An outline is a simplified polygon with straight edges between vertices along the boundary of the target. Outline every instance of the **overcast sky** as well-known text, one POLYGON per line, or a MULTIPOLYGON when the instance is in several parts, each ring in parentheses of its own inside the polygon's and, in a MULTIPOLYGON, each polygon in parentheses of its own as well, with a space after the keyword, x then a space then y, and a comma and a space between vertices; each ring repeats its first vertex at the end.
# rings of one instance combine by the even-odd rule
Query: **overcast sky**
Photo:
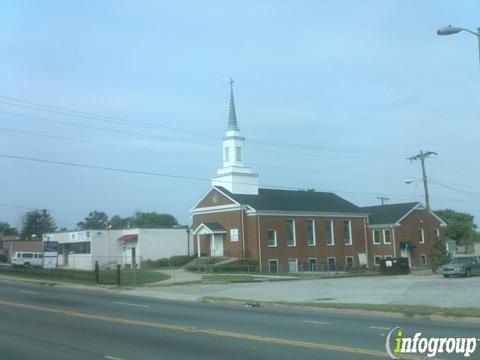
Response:
POLYGON ((189 209, 208 188, 210 178, 222 164, 221 140, 227 125, 229 81, 233 77, 239 127, 247 140, 245 161, 258 174, 263 187, 308 188, 334 192, 359 206, 379 204, 378 195, 389 196, 389 203, 424 200, 422 183, 405 184, 404 180, 421 178, 420 164, 406 159, 422 150, 438 151, 438 155, 427 161, 432 209, 447 208, 473 213, 480 220, 480 71, 476 38, 466 32, 444 37, 436 36, 437 27, 450 24, 475 30, 480 24, 480 1, 344 1, 11 1, 0 3, 0 169, 0 219, 18 227, 21 215, 30 208, 50 209, 59 226, 72 228, 93 209, 128 217, 136 210, 172 213, 182 224, 190 223, 189 209), (155 173, 158 175, 126 173, 9 158, 4 155, 155 173), (60 110, 54 107, 107 116, 103 118, 60 110), (186 178, 162 177, 157 174, 181 176, 186 178))

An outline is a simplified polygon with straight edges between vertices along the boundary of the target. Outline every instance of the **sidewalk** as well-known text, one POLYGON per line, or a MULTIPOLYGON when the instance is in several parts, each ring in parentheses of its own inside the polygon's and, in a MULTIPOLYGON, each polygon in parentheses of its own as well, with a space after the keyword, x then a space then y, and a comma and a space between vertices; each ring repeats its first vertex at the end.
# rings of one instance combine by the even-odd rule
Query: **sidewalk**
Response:
POLYGON ((146 285, 150 287, 157 285, 168 285, 182 283, 189 283, 194 282, 201 281, 203 275, 187 271, 182 268, 176 269, 169 269, 155 270, 161 272, 170 276, 170 278, 157 283, 146 285))

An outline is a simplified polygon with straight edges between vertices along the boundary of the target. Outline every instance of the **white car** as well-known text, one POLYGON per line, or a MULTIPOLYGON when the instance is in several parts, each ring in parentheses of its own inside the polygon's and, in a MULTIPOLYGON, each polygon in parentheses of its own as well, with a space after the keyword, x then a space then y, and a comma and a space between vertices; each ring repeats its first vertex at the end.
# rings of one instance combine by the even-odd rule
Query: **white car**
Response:
POLYGON ((32 266, 42 267, 43 263, 43 253, 37 252, 14 252, 11 259, 11 264, 15 266, 23 266, 27 267, 32 266))

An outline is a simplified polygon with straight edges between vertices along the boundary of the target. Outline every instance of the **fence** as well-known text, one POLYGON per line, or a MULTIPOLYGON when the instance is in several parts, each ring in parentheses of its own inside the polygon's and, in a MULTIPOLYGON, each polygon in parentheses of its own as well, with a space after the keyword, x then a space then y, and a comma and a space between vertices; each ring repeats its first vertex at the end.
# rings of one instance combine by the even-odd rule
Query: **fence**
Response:
POLYGON ((6 266, 0 266, 0 274, 32 278, 48 281, 64 281, 90 284, 113 285, 119 286, 138 285, 149 283, 163 281, 169 276, 157 271, 138 269, 123 269, 118 265, 112 269, 103 269, 98 265, 92 270, 79 270, 57 269, 48 269, 32 267, 6 266))
MULTIPOLYGON (((330 263, 292 263, 282 264, 270 262, 271 263, 262 266, 250 263, 240 264, 236 263, 232 264, 217 265, 200 261, 195 264, 188 265, 186 270, 213 273, 256 273, 263 274, 267 273, 272 274, 302 274, 329 273, 333 274, 342 273, 346 274, 351 273, 361 273, 369 271, 366 267, 352 266, 352 264, 346 263, 338 263, 334 264, 330 263)), ((378 269, 373 270, 378 271, 378 269)))

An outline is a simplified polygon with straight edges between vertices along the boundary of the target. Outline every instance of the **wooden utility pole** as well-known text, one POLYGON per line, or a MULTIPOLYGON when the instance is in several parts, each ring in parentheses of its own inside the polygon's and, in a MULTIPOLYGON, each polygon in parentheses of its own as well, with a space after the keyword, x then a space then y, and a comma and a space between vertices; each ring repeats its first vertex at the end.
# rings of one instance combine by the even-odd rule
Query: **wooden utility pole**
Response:
POLYGON ((387 197, 383 196, 377 196, 376 198, 380 200, 381 200, 381 205, 384 205, 386 201, 391 200, 387 197))

